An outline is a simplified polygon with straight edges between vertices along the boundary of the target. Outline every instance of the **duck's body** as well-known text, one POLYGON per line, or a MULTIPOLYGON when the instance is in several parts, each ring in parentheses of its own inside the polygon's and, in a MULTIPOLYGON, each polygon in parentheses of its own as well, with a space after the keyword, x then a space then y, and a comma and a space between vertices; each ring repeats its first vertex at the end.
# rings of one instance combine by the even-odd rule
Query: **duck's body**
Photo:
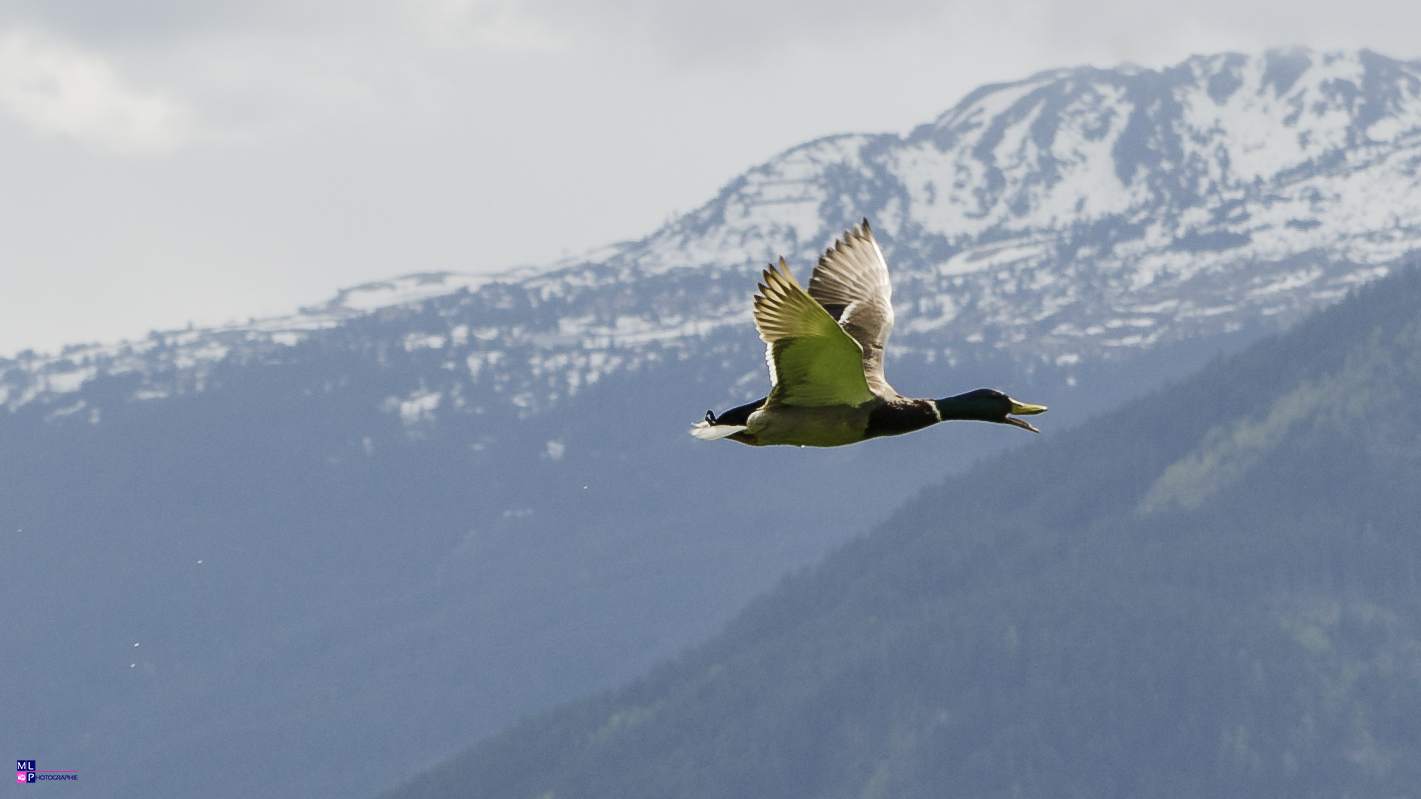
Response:
POLYGON ((863 405, 807 407, 788 405, 764 409, 767 397, 728 411, 717 417, 710 413, 704 423, 708 429, 742 427, 739 431, 725 430, 727 438, 751 445, 764 446, 777 444, 827 447, 847 445, 871 438, 912 432, 942 421, 932 400, 918 400, 899 397, 888 399, 876 397, 863 405))
POLYGON ((690 432, 704 441, 727 438, 751 445, 842 446, 875 437, 908 433, 948 419, 970 419, 1006 423, 1034 431, 1032 425, 1008 415, 1044 413, 1045 406, 1021 404, 998 391, 983 389, 940 400, 905 398, 889 385, 883 375, 883 353, 894 319, 886 264, 866 219, 821 256, 806 292, 793 277, 783 259, 766 269, 755 300, 754 321, 767 347, 766 358, 773 386, 769 396, 718 415, 710 412, 690 432))

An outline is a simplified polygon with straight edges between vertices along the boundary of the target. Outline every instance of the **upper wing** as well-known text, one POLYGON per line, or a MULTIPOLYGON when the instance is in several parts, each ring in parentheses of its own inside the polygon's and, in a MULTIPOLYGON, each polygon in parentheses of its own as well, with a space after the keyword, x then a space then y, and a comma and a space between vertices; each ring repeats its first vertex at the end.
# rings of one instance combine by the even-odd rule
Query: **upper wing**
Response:
POLYGON ((875 393, 888 397, 897 395, 883 375, 883 357, 885 345, 894 325, 894 314, 891 299, 891 285, 885 260, 866 219, 861 224, 846 232, 842 240, 836 241, 819 260, 810 280, 808 291, 861 347, 866 380, 875 393))
POLYGON ((767 344, 766 358, 773 386, 765 406, 782 405, 817 406, 862 404, 874 398, 865 379, 862 349, 795 280, 782 259, 778 266, 766 269, 754 303, 754 320, 761 337, 767 344))

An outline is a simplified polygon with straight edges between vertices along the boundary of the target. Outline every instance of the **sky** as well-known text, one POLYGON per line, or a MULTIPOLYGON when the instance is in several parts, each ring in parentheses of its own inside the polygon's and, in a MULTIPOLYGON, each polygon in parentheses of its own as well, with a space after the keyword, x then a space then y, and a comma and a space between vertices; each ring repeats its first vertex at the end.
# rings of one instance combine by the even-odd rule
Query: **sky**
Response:
POLYGON ((980 84, 1012 80, 1058 66, 1172 65, 1193 54, 1300 46, 1322 50, 1368 48, 1402 59, 1421 58, 1421 4, 1410 0, 1199 0, 1189 3, 1124 0, 822 0, 725 0, 698 3, 639 0, 0 0, 0 356, 145 336, 148 332, 283 314, 330 299, 341 288, 424 270, 485 273, 541 264, 612 242, 636 239, 707 201, 734 176, 797 144, 837 132, 905 132, 939 115, 980 84))

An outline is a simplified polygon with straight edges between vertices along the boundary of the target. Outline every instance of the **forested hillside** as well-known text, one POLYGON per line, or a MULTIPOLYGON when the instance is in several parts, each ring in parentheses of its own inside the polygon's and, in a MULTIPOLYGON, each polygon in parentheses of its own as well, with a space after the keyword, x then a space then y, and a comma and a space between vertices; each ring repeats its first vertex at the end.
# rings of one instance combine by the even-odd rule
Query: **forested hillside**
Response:
MULTIPOLYGON (((389 797, 607 797, 1263 797, 1414 796, 1421 781, 1421 272, 1412 267, 1295 328, 1068 433, 992 460, 917 497, 877 530, 835 552, 819 567, 788 578, 712 640, 623 690, 533 718, 431 772, 389 797)), ((810 493, 785 502, 814 503, 810 493)))

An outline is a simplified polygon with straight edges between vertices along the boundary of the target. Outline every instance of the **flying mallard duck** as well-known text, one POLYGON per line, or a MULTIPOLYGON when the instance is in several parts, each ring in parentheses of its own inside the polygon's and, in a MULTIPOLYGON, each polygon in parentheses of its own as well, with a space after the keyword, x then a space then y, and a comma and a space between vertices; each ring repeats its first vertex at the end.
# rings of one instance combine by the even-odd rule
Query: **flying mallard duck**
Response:
POLYGON ((718 415, 710 411, 689 432, 700 440, 728 438, 750 445, 841 446, 880 436, 903 434, 946 420, 976 420, 1008 424, 1039 433, 1030 423, 1009 414, 1032 415, 1047 411, 1046 406, 1021 403, 998 391, 986 388, 939 400, 903 398, 886 382, 883 372, 884 347, 895 323, 887 265, 866 219, 828 249, 813 272, 807 293, 796 281, 783 259, 766 269, 754 303, 754 323, 767 346, 766 355, 772 386, 769 396, 718 415))

